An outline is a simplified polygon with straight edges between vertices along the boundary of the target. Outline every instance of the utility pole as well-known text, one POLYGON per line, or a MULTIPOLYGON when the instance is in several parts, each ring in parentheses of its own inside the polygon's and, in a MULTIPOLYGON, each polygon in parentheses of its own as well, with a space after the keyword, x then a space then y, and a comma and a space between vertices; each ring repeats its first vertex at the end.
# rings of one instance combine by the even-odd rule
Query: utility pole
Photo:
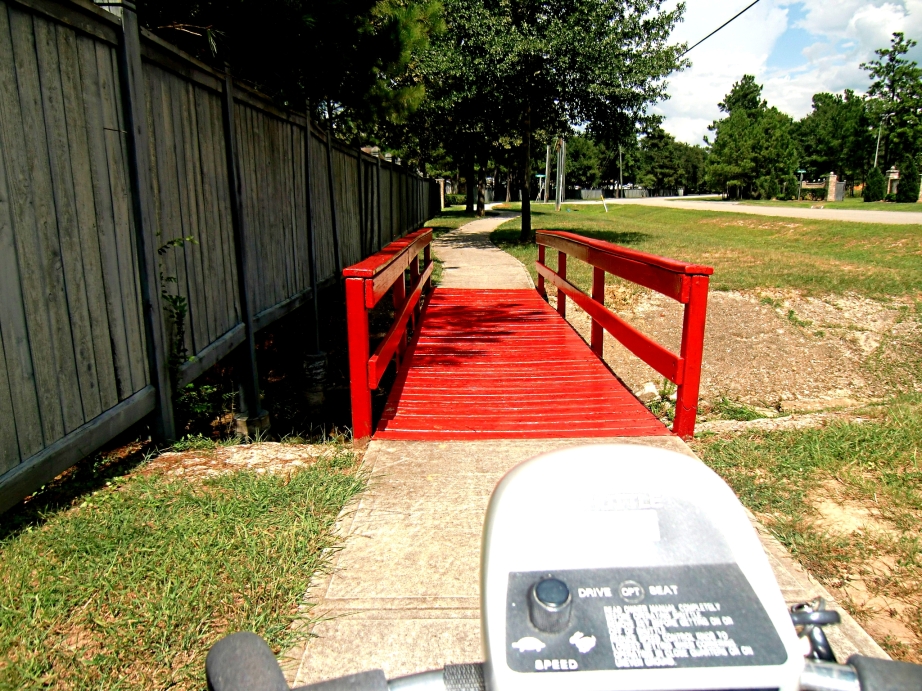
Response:
POLYGON ((549 143, 547 146, 546 159, 545 182, 544 195, 543 200, 545 204, 549 201, 549 185, 551 170, 551 146, 549 143))
POLYGON ((874 167, 876 168, 878 165, 878 161, 879 147, 882 130, 883 122, 889 119, 890 114, 886 114, 882 116, 879 128, 875 152, 874 167))
POLYGON ((556 199, 555 210, 559 211, 564 198, 564 193, 563 189, 564 181, 564 177, 565 155, 564 150, 565 142, 562 137, 557 140, 557 164, 556 187, 556 199))

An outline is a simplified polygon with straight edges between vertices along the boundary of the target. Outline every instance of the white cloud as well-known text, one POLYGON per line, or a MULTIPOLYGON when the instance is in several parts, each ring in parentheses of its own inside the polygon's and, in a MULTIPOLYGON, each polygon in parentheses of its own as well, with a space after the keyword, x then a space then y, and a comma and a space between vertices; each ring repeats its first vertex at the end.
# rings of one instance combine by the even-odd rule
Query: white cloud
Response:
MULTIPOLYGON (((888 45, 893 31, 904 31, 908 37, 922 40, 922 0, 844 0, 816 3, 799 0, 764 0, 691 52, 692 67, 669 78, 668 91, 671 97, 653 110, 665 116, 664 128, 682 141, 695 144, 701 142, 709 124, 720 115, 717 104, 743 74, 754 74, 768 102, 795 117, 801 117, 810 111, 812 94, 823 91, 840 92, 848 87, 861 92, 868 86, 867 73, 859 69, 859 64, 873 58, 873 50, 888 45), (784 68, 771 65, 784 57, 784 68)), ((685 21, 678 26, 673 35, 676 42, 694 43, 745 7, 751 0, 688 0, 685 21)), ((917 48, 910 57, 922 61, 922 48, 917 48)))

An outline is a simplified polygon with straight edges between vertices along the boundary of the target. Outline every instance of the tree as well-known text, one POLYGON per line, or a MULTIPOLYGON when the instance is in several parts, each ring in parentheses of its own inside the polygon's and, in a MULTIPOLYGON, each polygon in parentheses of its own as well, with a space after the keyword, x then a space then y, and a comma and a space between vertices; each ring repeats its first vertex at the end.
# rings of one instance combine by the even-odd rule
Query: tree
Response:
POLYGON ((732 191, 734 196, 759 197, 766 198, 778 195, 783 180, 794 173, 800 154, 799 148, 792 134, 793 119, 774 107, 769 107, 761 97, 761 88, 751 75, 745 75, 718 106, 728 116, 713 123, 709 129, 715 133, 713 142, 705 139, 709 146, 706 168, 707 183, 712 189, 732 191))
POLYGON ((578 134, 567 139, 566 160, 566 169, 567 183, 578 187, 597 188, 601 180, 603 149, 585 134, 578 134))
POLYGON ((918 42, 906 38, 902 32, 895 32, 891 40, 891 47, 876 50, 877 59, 861 64, 861 68, 867 71, 872 82, 867 94, 874 124, 884 124, 881 139, 881 167, 890 167, 904 156, 920 154, 919 138, 922 133, 922 73, 916 62, 903 58, 918 42))
POLYGON ((920 180, 919 173, 914 160, 913 156, 907 156, 899 168, 900 172, 900 177, 896 195, 896 201, 904 203, 915 203, 918 201, 920 188, 920 180))
POLYGON ((793 132, 804 153, 799 165, 806 170, 808 179, 815 179, 830 172, 836 172, 839 176, 851 180, 860 180, 872 163, 875 142, 873 128, 866 101, 851 90, 846 90, 844 95, 821 93, 813 95, 813 110, 795 125, 793 132))
POLYGON ((674 138, 657 125, 641 140, 641 172, 636 182, 644 187, 656 189, 673 189, 677 187, 682 176, 681 162, 674 138))
POLYGON ((865 202, 875 202, 883 200, 886 188, 886 180, 878 167, 874 167, 867 173, 865 185, 863 191, 863 198, 865 202))
POLYGON ((231 3, 214 0, 142 0, 137 4, 141 24, 202 60, 222 67, 225 60, 231 63, 235 76, 254 84, 285 106, 301 108, 308 102, 318 114, 335 118, 337 135, 363 145, 379 138, 378 129, 383 122, 401 120, 421 104, 425 86, 412 79, 412 68, 431 40, 443 27, 440 3, 436 0, 337 0, 333 2, 313 2, 309 0, 241 0, 231 3))
POLYGON ((666 96, 664 78, 681 65, 682 45, 667 45, 669 35, 685 8, 681 5, 671 11, 663 11, 661 0, 445 0, 445 15, 448 29, 432 46, 441 69, 426 72, 425 84, 435 102, 452 105, 442 111, 453 119, 456 132, 469 134, 469 143, 456 146, 459 157, 471 146, 516 146, 518 153, 520 185, 523 189, 522 240, 533 240, 530 212, 534 152, 545 153, 533 144, 571 133, 573 126, 584 127, 597 141, 612 142, 632 135, 638 123, 647 119, 647 106, 666 96))

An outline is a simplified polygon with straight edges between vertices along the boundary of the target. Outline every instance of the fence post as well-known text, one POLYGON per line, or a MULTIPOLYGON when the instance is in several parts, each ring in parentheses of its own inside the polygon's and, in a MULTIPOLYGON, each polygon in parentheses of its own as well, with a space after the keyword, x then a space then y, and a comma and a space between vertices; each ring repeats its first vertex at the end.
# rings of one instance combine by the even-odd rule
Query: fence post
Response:
POLYGON ((381 195, 382 191, 381 174, 381 161, 380 150, 379 148, 377 158, 377 193, 376 197, 377 215, 377 250, 383 249, 383 231, 382 208, 382 202, 381 195))
POLYGON ((337 220, 335 194, 335 183, 332 152, 332 125, 327 130, 327 150, 328 178, 330 198, 330 204, 334 258, 336 266, 337 280, 343 268, 338 225, 337 220))
POLYGON ((684 312, 682 340, 680 354, 684 361, 684 374, 682 382, 678 387, 673 432, 680 437, 691 437, 694 433, 700 384, 700 373, 702 361, 709 279, 706 275, 695 275, 688 277, 691 282, 689 299, 684 312))
POLYGON ((235 418, 236 431, 241 435, 252 438, 259 432, 267 430, 271 424, 269 414, 261 408, 259 397, 259 384, 255 348, 255 333, 252 311, 249 300, 246 242, 247 231, 242 202, 244 192, 237 163, 234 118, 233 82, 230 67, 226 63, 223 106, 223 118, 226 160, 230 191, 232 225, 234 232, 238 293, 245 329, 245 340, 242 345, 243 351, 239 359, 243 369, 241 380, 242 397, 245 408, 235 418))
POLYGON ((304 168, 305 186, 306 216, 308 237, 308 258, 310 270, 310 284, 313 315, 313 343, 304 361, 304 366, 307 383, 306 395, 309 405, 320 406, 325 401, 324 384, 326 380, 327 362, 326 352, 322 351, 320 336, 316 235, 312 217, 311 174, 311 128, 310 105, 306 103, 305 116, 306 121, 305 130, 304 168))
MULTIPOLYGON (((370 244, 366 236, 366 224, 365 193, 363 177, 363 167, 362 152, 360 148, 357 151, 357 185, 358 201, 359 223, 359 238, 362 257, 370 248, 370 244)), ((374 252, 367 252, 370 254, 374 252)))
POLYGON ((132 206, 138 261, 139 282, 141 291, 150 380, 157 390, 154 429, 155 436, 165 440, 175 439, 176 431, 173 413, 167 349, 160 294, 158 256, 153 205, 152 164, 150 157, 149 136, 139 27, 134 4, 126 1, 121 4, 122 38, 119 48, 119 61, 126 125, 128 135, 129 171, 132 194, 132 206))

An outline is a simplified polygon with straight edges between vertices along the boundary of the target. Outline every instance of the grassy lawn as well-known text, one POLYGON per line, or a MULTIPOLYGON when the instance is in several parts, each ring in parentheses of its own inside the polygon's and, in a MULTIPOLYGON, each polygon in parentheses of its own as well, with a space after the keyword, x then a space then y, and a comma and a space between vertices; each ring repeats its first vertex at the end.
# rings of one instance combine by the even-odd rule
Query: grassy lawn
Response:
POLYGON ((838 594, 846 608, 860 621, 867 624, 878 641, 893 657, 922 663, 922 649, 908 645, 893 635, 905 627, 915 636, 922 638, 922 542, 919 527, 922 516, 922 397, 902 397, 889 404, 863 410, 864 422, 838 422, 819 429, 754 433, 723 437, 704 437, 693 442, 694 451, 727 480, 741 499, 811 573, 838 594), (850 598, 856 592, 869 598, 862 607, 850 598), (875 614, 891 620, 889 626, 869 621, 875 614), (851 522, 855 516, 865 517, 861 524, 851 522))
POLYGON ((195 481, 137 468, 129 472, 104 460, 87 461, 73 471, 60 496, 42 497, 5 517, 0 539, 0 689, 203 688, 205 653, 226 631, 258 630, 276 651, 291 645, 296 635, 289 630, 313 573, 324 566, 324 549, 335 546, 332 529, 340 509, 365 485, 352 454, 342 450, 286 475, 237 471, 195 481))
MULTIPOLYGON (((922 226, 901 226, 757 217, 720 212, 690 211, 634 205, 611 205, 607 214, 601 205, 565 205, 558 213, 551 207, 532 207, 534 229, 568 230, 667 257, 711 265, 715 270, 711 285, 716 290, 795 289, 809 295, 855 292, 872 297, 922 294, 922 226)), ((494 243, 521 260, 535 277, 536 246, 518 244, 519 218, 504 224, 491 235, 494 243)), ((590 269, 576 269, 583 262, 573 262, 573 276, 584 290, 590 285, 590 269)))

